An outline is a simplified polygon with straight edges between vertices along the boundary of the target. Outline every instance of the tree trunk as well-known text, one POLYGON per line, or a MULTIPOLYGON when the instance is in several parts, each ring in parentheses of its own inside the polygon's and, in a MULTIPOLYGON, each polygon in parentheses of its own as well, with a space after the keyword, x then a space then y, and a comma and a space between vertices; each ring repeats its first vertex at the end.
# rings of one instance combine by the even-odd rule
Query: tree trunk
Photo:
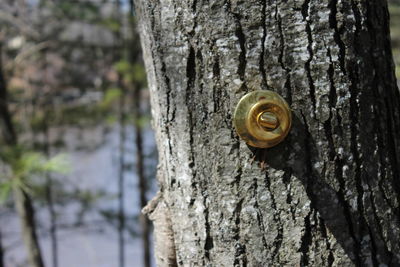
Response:
POLYGON ((41 252, 36 232, 36 227, 34 211, 31 198, 22 188, 18 187, 14 187, 13 191, 14 195, 14 199, 18 215, 21 221, 23 240, 28 251, 28 262, 31 267, 45 267, 41 256, 41 252))
MULTIPOLYGON (((119 84, 121 92, 121 96, 119 98, 119 108, 118 112, 119 130, 119 144, 118 155, 119 159, 118 174, 118 240, 119 262, 119 267, 125 267, 125 247, 126 215, 124 202, 125 198, 125 155, 126 133, 126 114, 125 101, 126 93, 121 81, 120 80, 119 84)), ((121 77, 118 78, 121 80, 121 77)))
MULTIPOLYGON (((52 267, 58 267, 58 241, 57 234, 58 230, 57 225, 57 215, 54 198, 53 187, 53 176, 49 173, 45 174, 46 178, 45 195, 50 221, 50 227, 49 232, 51 244, 52 267)), ((50 131, 48 123, 48 115, 54 109, 44 107, 46 111, 46 117, 43 122, 44 146, 44 153, 49 160, 51 156, 51 147, 50 131)))
POLYGON ((159 175, 160 197, 146 209, 155 222, 156 247, 165 242, 162 250, 156 251, 159 266, 176 264, 180 266, 359 266, 400 266, 400 164, 399 160, 400 98, 393 70, 386 1, 378 0, 327 1, 261 0, 188 1, 184 2, 176 0, 154 1, 137 0, 136 4, 141 21, 141 37, 152 100, 152 110, 160 158, 159 175), (232 124, 232 112, 243 94, 260 89, 274 90, 285 98, 293 110, 293 125, 290 133, 283 143, 270 149, 255 149, 247 146, 237 135, 232 124))
MULTIPOLYGON (((28 256, 28 261, 31 267, 42 267, 44 266, 39 243, 36 231, 34 208, 30 197, 22 187, 14 186, 13 190, 16 209, 21 222, 22 233, 28 256)), ((10 112, 8 108, 7 91, 7 86, 2 67, 2 45, 0 42, 0 128, 2 135, 1 146, 7 146, 15 149, 18 143, 17 139, 17 135, 13 125, 10 112)))
MULTIPOLYGON (((127 91, 123 81, 122 73, 118 73, 117 82, 117 86, 121 92, 118 105, 118 121, 119 133, 118 156, 118 179, 117 183, 118 193, 118 264, 119 267, 125 267, 125 250, 126 242, 125 238, 126 226, 126 214, 124 201, 125 199, 125 159, 126 151, 125 147, 126 139, 126 104, 125 100, 127 91)), ((121 6, 122 4, 120 0, 115 1, 115 13, 119 22, 123 25, 123 19, 121 6)), ((125 41, 122 25, 119 29, 116 33, 115 37, 117 44, 124 44, 125 41)), ((115 57, 121 61, 123 58, 124 51, 120 51, 116 50, 115 57)))
POLYGON ((3 59, 2 54, 3 49, 3 45, 0 41, 0 130, 4 139, 4 143, 13 145, 17 143, 15 130, 12 124, 10 113, 8 108, 7 95, 7 85, 3 70, 3 59))

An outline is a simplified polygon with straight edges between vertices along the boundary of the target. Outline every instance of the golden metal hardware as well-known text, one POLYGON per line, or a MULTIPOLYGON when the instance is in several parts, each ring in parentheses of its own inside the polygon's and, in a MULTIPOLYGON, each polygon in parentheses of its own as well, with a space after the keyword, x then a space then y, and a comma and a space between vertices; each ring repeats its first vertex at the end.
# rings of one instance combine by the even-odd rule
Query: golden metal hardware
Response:
POLYGON ((274 92, 267 90, 257 90, 249 93, 242 97, 235 110, 234 117, 234 125, 239 136, 248 144, 254 147, 263 148, 268 148, 276 145, 282 141, 287 135, 291 127, 292 117, 290 109, 288 104, 281 96, 274 92))

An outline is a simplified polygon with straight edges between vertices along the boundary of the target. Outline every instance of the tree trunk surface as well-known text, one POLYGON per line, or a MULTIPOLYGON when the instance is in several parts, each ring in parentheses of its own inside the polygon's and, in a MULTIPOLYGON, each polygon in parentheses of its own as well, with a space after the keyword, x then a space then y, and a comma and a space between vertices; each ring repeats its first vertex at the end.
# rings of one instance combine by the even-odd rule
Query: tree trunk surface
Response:
POLYGON ((392 60, 388 22, 389 18, 386 1, 378 0, 326 1, 295 0, 245 1, 229 0, 219 1, 137 0, 136 5, 141 21, 140 28, 151 95, 152 111, 160 158, 159 175, 160 195, 145 209, 155 223, 156 253, 158 266, 314 266, 400 266, 400 166, 399 162, 400 102, 392 60), (240 98, 247 93, 258 89, 267 89, 277 92, 287 100, 293 111, 293 125, 290 133, 283 143, 270 149, 253 149, 238 138, 232 123, 232 114, 240 98))

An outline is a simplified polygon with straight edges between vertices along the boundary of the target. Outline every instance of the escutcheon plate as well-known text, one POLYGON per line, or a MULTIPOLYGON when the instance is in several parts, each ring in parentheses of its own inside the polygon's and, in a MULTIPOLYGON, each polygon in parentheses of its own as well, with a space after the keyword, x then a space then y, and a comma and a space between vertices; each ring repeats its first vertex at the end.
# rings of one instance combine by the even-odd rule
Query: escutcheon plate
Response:
POLYGON ((263 148, 267 148, 272 147, 283 141, 290 131, 292 121, 292 117, 289 105, 287 103, 281 96, 274 92, 267 90, 258 90, 249 93, 242 97, 237 105, 234 114, 234 125, 239 136, 248 144, 254 147, 263 148))

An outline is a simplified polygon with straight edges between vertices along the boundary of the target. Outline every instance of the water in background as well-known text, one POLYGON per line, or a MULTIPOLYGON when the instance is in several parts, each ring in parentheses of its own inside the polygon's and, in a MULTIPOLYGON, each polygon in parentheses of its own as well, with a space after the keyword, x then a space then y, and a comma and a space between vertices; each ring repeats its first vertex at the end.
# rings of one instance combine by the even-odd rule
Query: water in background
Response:
MULTIPOLYGON (((76 215, 80 208, 79 203, 70 202, 62 207, 57 207, 58 218, 57 223, 60 228, 58 232, 58 247, 59 267, 109 267, 118 266, 118 250, 117 227, 106 221, 100 214, 99 210, 109 210, 117 212, 117 180, 119 168, 118 160, 119 130, 116 125, 107 134, 103 134, 102 127, 82 130, 74 129, 66 129, 64 136, 66 147, 62 150, 67 153, 73 168, 68 175, 56 177, 72 188, 78 188, 83 191, 88 190, 94 192, 104 190, 107 196, 99 199, 95 204, 95 209, 85 213, 81 227, 76 224, 76 215), (79 149, 82 143, 93 145, 92 149, 79 149)), ((14 214, 1 218, 1 223, 4 228, 3 235, 4 245, 7 249, 5 262, 7 267, 25 266, 26 253, 21 238, 19 220, 14 214)), ((128 217, 138 217, 140 210, 137 176, 130 170, 125 172, 125 209, 128 217)), ((51 247, 50 238, 47 233, 49 228, 49 219, 47 207, 37 209, 37 218, 40 222, 39 234, 41 241, 41 248, 47 266, 51 266, 51 247)), ((127 267, 136 267, 143 266, 142 255, 142 246, 140 236, 126 235, 125 259, 127 267)), ((134 163, 134 132, 132 127, 127 127, 126 152, 126 162, 134 163)), ((155 147, 153 131, 147 127, 144 132, 144 145, 145 151, 152 151, 155 147)), ((152 179, 148 196, 148 200, 154 195, 156 190, 155 179, 152 179)), ((137 226, 136 232, 140 233, 138 220, 132 219, 137 226)), ((156 165, 156 158, 150 158, 152 166, 156 165)))

